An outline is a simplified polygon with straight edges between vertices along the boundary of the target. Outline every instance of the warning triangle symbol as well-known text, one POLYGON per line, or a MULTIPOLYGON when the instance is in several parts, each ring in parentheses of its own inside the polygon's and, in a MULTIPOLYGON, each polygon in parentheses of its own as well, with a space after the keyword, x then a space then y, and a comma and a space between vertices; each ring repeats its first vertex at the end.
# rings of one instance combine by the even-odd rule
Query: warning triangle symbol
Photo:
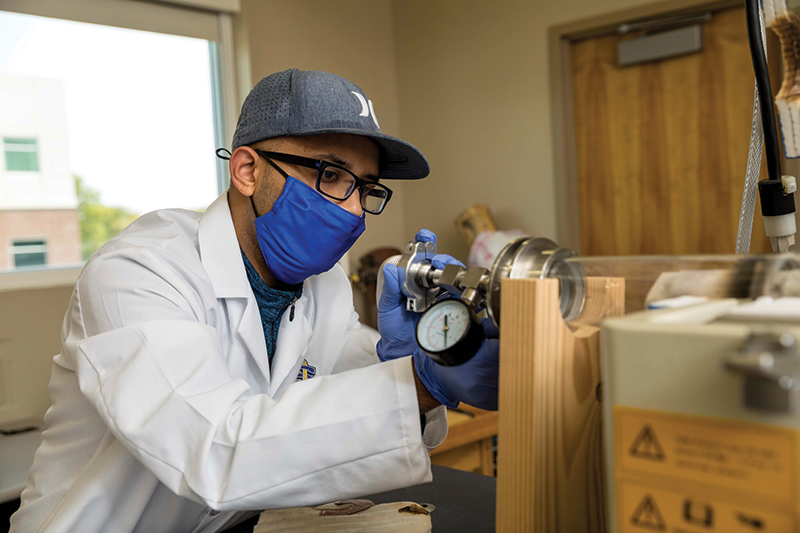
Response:
POLYGON ((646 494, 631 517, 632 524, 639 527, 656 531, 665 531, 667 526, 659 509, 651 495, 646 494))
POLYGON ((665 455, 663 450, 652 428, 646 423, 637 436, 630 448, 630 454, 635 457, 659 461, 664 461, 665 455))

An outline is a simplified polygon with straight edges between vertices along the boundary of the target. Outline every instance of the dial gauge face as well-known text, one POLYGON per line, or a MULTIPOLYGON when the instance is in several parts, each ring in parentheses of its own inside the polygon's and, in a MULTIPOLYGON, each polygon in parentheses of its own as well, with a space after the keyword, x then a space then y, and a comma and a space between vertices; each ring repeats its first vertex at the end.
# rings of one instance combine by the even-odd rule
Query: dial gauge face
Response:
POLYGON ((468 307, 462 302, 458 300, 445 300, 436 304, 421 317, 417 326, 417 339, 420 346, 425 351, 435 353, 449 349, 464 337, 470 326, 470 312, 468 307))

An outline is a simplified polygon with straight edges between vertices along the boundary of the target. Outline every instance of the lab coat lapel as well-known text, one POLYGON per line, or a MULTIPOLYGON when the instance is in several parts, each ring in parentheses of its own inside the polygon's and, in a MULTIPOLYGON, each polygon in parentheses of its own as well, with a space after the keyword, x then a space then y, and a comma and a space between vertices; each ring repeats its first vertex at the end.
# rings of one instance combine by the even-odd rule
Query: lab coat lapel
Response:
POLYGON ((260 314, 257 303, 254 297, 250 297, 247 301, 247 305, 241 320, 238 325, 237 330, 250 355, 265 378, 268 385, 270 384, 270 372, 263 327, 260 314))
POLYGON ((226 300, 230 330, 236 332, 269 386, 270 380, 270 372, 262 324, 258 307, 247 277, 231 216, 226 190, 208 208, 201 219, 198 232, 198 237, 201 260, 214 288, 216 298, 226 300))
POLYGON ((305 311, 308 300, 304 294, 295 304, 294 320, 289 320, 291 314, 289 310, 284 312, 279 329, 277 345, 272 364, 272 380, 269 387, 269 395, 275 397, 284 383, 296 381, 298 361, 306 357, 310 338, 312 333, 312 329, 305 311))

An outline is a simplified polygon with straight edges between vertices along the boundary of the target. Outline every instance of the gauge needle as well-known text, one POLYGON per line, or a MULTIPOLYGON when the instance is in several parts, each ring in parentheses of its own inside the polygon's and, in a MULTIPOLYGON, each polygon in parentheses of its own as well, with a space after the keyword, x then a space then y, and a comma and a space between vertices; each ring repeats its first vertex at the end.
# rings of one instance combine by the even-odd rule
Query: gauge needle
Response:
POLYGON ((449 330, 448 323, 448 315, 445 315, 444 318, 444 329, 443 327, 444 333, 444 341, 445 347, 447 344, 447 331, 449 330))

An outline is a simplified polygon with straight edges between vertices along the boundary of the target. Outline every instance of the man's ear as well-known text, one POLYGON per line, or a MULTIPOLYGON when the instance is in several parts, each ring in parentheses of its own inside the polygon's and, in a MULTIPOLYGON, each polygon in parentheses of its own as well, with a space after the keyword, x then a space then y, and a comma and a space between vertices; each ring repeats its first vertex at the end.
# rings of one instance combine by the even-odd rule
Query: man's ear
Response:
POLYGON ((258 154, 251 148, 247 146, 242 146, 233 151, 230 158, 229 167, 231 177, 231 181, 238 191, 245 196, 252 196, 256 188, 256 163, 259 158, 258 154))

